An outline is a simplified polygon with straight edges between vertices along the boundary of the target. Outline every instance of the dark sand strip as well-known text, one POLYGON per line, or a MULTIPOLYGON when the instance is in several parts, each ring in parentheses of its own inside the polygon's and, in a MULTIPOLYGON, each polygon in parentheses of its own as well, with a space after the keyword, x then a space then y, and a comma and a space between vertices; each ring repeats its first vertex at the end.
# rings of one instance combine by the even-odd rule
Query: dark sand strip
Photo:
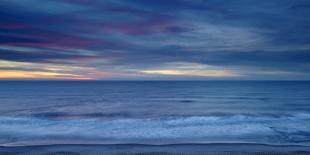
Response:
POLYGON ((0 147, 0 155, 310 155, 310 147, 302 146, 282 146, 274 145, 252 144, 185 144, 163 145, 151 145, 129 144, 117 144, 113 145, 55 145, 33 146, 6 147, 0 147))

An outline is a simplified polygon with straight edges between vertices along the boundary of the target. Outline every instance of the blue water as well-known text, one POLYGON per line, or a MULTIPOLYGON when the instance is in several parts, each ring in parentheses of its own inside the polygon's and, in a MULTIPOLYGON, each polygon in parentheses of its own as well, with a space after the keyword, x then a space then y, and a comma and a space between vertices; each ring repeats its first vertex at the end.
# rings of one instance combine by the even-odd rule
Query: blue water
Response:
POLYGON ((213 81, 177 82, 168 81, 164 82, 133 82, 83 81, 35 81, 1 81, 0 86, 0 145, 27 145, 50 144, 99 144, 132 143, 150 144, 193 143, 232 143, 236 142, 274 144, 291 144, 310 145, 310 82, 278 82, 274 81, 264 82, 213 81))

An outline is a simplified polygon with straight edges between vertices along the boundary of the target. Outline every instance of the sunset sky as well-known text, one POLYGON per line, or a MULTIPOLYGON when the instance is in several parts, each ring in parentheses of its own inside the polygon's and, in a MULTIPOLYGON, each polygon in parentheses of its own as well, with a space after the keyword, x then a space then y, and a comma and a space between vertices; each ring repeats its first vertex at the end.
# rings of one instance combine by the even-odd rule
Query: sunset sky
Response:
POLYGON ((93 80, 204 80, 210 79, 237 80, 310 80, 310 0, 304 0, 1 0, 0 5, 0 79, 40 79, 93 80))

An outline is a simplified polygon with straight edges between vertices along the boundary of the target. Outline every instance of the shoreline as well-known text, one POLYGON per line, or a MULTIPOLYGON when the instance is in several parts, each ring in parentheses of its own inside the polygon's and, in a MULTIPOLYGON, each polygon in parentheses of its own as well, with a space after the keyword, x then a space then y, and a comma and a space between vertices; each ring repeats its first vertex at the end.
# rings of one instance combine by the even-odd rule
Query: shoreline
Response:
POLYGON ((0 154, 25 154, 29 155, 36 154, 44 155, 51 154, 61 154, 76 155, 81 154, 85 155, 96 154, 129 154, 127 155, 136 154, 154 155, 169 154, 176 154, 189 155, 200 154, 207 155, 211 154, 222 155, 231 155, 235 154, 246 155, 258 154, 267 155, 281 154, 290 155, 303 155, 310 154, 310 146, 292 145, 275 145, 263 144, 241 143, 202 143, 204 144, 196 143, 189 143, 187 144, 173 144, 159 145, 137 144, 64 144, 44 145, 22 146, 0 146, 0 154))

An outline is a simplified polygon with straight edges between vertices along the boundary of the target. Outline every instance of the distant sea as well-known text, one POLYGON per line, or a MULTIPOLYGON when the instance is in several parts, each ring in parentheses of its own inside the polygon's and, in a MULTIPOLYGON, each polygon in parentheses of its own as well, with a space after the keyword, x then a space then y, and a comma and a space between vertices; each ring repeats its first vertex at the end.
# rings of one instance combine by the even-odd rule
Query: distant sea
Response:
POLYGON ((0 146, 36 145, 49 144, 126 144, 130 143, 141 144, 171 144, 194 143, 251 143, 289 145, 291 144, 310 145, 310 82, 301 81, 189 81, 85 81, 0 81, 0 146))

